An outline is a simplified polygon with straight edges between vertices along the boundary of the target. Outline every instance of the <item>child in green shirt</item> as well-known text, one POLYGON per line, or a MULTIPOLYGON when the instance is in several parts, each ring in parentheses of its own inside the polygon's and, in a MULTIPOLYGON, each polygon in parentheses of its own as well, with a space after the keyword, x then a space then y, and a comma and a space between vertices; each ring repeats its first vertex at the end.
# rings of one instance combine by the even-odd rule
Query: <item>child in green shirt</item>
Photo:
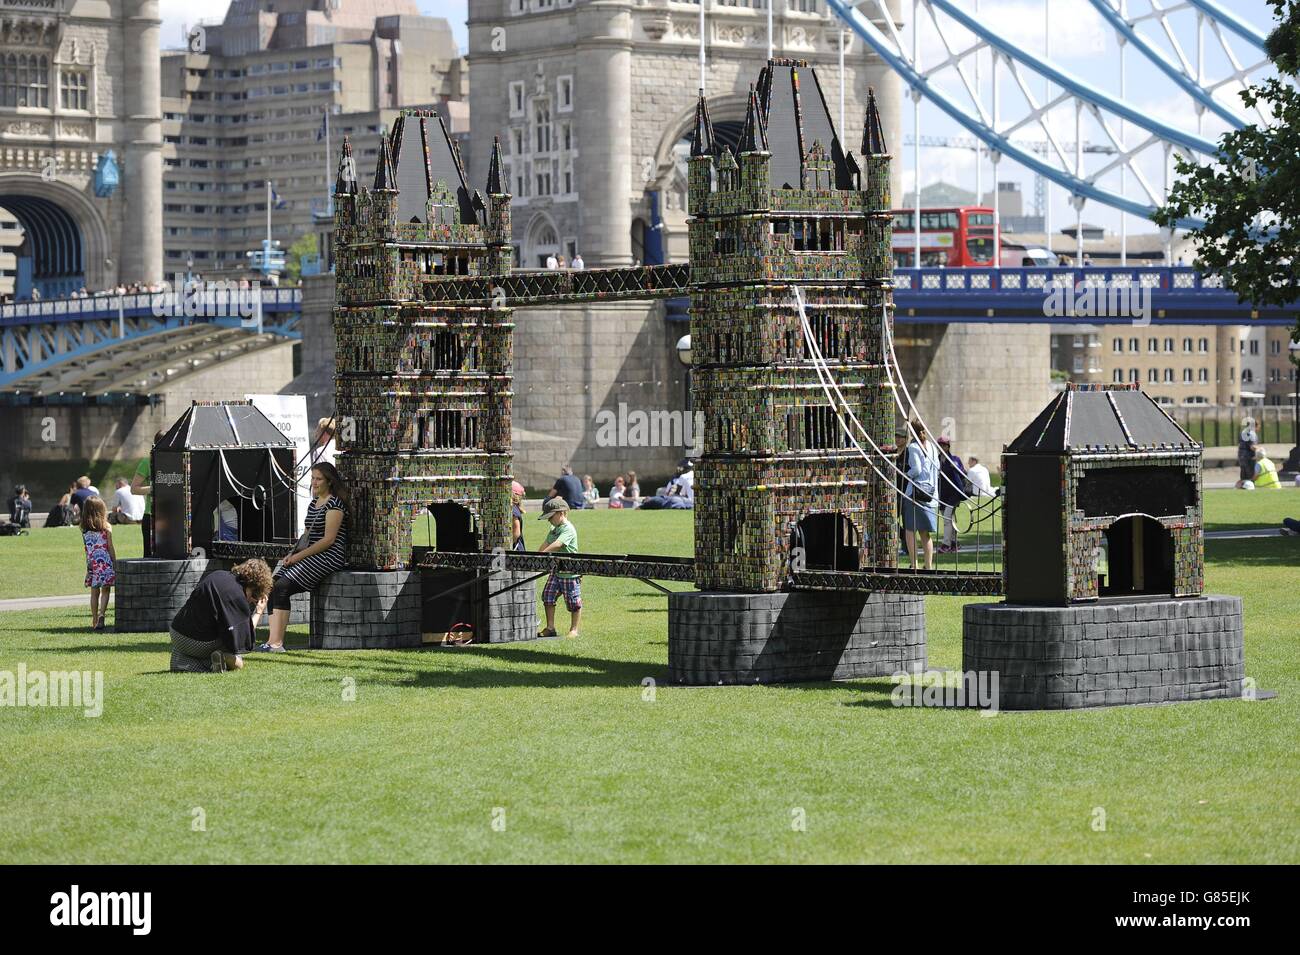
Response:
MULTIPOLYGON (((576 639, 579 635, 579 625, 582 606, 579 575, 554 571, 544 587, 542 597, 546 618, 546 626, 538 637, 558 637, 554 625, 555 609, 559 597, 562 593, 571 616, 571 627, 567 637, 576 639)), ((576 554, 578 542, 576 528, 568 519, 569 506, 562 497, 556 496, 546 501, 539 519, 547 520, 552 527, 539 551, 545 553, 576 554)))

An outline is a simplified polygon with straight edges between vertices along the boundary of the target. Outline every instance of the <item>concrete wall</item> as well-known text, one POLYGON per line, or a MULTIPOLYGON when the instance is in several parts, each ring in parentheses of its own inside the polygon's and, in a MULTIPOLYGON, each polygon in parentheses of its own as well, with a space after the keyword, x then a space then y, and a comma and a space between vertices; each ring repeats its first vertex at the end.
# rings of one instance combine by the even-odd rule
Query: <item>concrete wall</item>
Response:
MULTIPOLYGON (((598 414, 604 410, 617 417, 623 403, 628 419, 635 412, 676 411, 684 415, 686 396, 685 370, 675 356, 675 341, 687 329, 665 322, 660 303, 607 304, 523 310, 515 312, 515 397, 513 415, 514 474, 529 487, 550 487, 563 464, 571 464, 577 474, 590 473, 604 494, 617 474, 632 469, 645 479, 672 474, 684 448, 661 435, 657 445, 631 447, 601 441, 611 435, 598 429, 598 414)), ((642 482, 642 493, 653 494, 653 488, 642 482)))
POLYGON ((147 455, 156 431, 170 426, 193 400, 243 400, 247 393, 276 393, 292 376, 292 344, 284 343, 180 379, 163 396, 162 402, 154 406, 56 406, 0 407, 0 446, 6 450, 0 461, 0 489, 21 481, 33 484, 33 497, 45 508, 47 496, 56 490, 61 493, 77 474, 69 474, 62 487, 43 487, 24 473, 24 464, 42 462, 130 460, 147 455))
POLYGON ((924 420, 939 434, 950 433, 953 450, 964 458, 974 454, 995 474, 1003 446, 1015 438, 1050 401, 1050 327, 1046 325, 954 324, 899 324, 895 328, 896 349, 906 384, 924 420))

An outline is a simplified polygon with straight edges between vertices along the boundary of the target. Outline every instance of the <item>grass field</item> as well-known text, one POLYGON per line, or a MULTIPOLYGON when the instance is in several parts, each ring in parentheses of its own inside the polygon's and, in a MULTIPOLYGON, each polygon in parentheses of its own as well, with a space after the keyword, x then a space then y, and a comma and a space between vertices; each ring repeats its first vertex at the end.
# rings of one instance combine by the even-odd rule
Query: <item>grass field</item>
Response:
MULTIPOLYGON (((1207 543, 1209 588, 1245 597, 1247 672, 1278 699, 982 717, 971 711, 894 709, 888 680, 800 686, 692 689, 667 687, 665 598, 639 582, 588 577, 582 639, 457 650, 253 655, 245 672, 219 677, 171 675, 164 635, 90 633, 83 608, 0 613, 0 670, 102 670, 106 701, 100 718, 55 708, 0 708, 0 862, 866 861, 885 862, 1300 862, 1297 726, 1300 722, 1299 539, 1272 538, 1207 543), (1098 807, 1105 811, 1106 831, 1092 829, 1098 807)), ((51 531, 0 540, 0 596, 78 592, 82 565, 76 532, 51 531)), ((691 514, 596 512, 576 514, 584 551, 689 554, 691 514)), ((1212 524, 1274 525, 1284 507, 1300 512, 1300 493, 1206 494, 1212 524)), ((934 666, 960 667, 960 599, 927 599, 930 659, 934 666)), ((125 528, 118 551, 128 556, 139 530, 125 528)))

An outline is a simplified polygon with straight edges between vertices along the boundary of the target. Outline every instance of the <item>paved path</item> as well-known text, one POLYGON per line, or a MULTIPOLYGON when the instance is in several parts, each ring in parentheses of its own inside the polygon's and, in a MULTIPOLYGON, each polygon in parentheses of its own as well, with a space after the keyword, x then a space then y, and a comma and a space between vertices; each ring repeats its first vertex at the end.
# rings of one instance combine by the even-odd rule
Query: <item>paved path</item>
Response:
MULTIPOLYGON (((42 609, 64 607, 89 607, 89 596, 87 591, 76 595, 52 596, 0 600, 0 611, 38 610, 42 609)), ((115 592, 110 594, 110 605, 114 602, 115 592)))

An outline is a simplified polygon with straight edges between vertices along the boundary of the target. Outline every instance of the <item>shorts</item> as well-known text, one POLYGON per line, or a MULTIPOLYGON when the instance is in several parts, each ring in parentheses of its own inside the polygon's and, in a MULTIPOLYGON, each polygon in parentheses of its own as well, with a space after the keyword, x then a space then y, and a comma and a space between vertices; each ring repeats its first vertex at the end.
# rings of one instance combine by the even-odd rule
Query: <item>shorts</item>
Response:
POLYGON ((548 579, 544 587, 542 597, 543 605, 552 606, 556 604, 560 595, 563 594, 567 608, 571 613, 581 609, 580 577, 562 578, 553 573, 548 579))
POLYGON ((293 595, 307 592, 307 588, 287 577, 275 577, 272 590, 268 600, 268 610, 291 610, 291 599, 293 595))

